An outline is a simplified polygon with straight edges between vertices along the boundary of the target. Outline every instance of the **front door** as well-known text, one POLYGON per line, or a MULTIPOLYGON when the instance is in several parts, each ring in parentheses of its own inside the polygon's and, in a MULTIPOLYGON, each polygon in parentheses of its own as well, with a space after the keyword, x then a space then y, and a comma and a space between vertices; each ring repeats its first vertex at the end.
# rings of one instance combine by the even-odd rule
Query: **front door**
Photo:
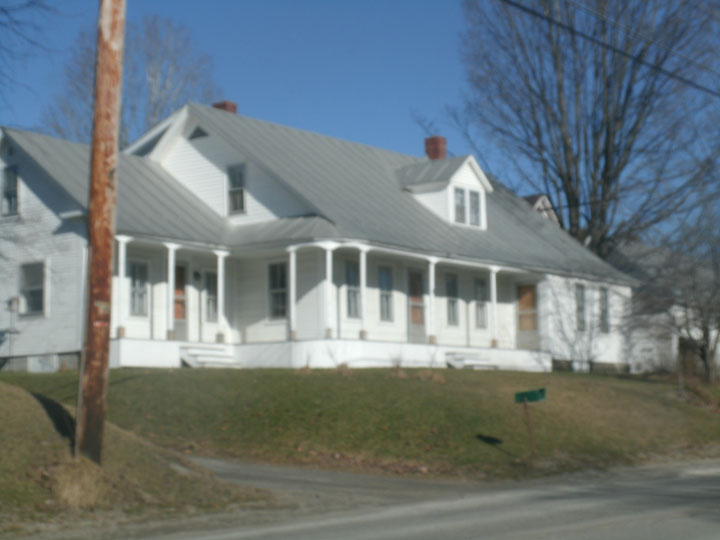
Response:
POLYGON ((537 310, 537 289, 535 284, 529 285, 517 285, 517 311, 518 315, 517 324, 517 347, 520 349, 527 349, 534 350, 539 348, 537 310))
POLYGON ((186 281, 187 283, 186 267, 182 265, 176 265, 175 272, 174 303, 174 339, 179 340, 187 340, 187 314, 186 291, 186 281))
POLYGON ((422 271, 414 270, 410 270, 408 274, 408 338, 411 343, 425 343, 426 339, 425 326, 424 299, 424 290, 423 275, 422 271))

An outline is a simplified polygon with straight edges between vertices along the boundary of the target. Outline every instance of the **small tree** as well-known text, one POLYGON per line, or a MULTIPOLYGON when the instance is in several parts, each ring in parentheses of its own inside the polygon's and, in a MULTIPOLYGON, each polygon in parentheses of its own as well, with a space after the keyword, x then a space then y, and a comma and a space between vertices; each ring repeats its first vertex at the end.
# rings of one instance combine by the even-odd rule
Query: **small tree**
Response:
MULTIPOLYGON (((124 59, 120 141, 120 146, 124 147, 173 111, 191 100, 209 102, 217 98, 218 92, 212 76, 212 63, 209 57, 194 48, 188 28, 160 16, 149 16, 139 24, 129 23, 127 29, 126 52, 124 59)), ((64 73, 64 87, 43 114, 42 123, 49 132, 71 140, 89 143, 91 132, 92 100, 95 54, 93 30, 86 30, 79 35, 64 73)))

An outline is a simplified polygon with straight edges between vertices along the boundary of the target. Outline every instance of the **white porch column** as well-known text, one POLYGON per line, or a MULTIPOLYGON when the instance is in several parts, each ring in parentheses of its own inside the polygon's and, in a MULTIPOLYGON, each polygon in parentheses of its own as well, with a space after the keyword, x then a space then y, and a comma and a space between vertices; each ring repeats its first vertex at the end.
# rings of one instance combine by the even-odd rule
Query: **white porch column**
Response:
POLYGON ((228 330, 227 318, 225 312, 225 260, 229 253, 228 251, 220 250, 215 250, 214 253, 217 258, 217 305, 219 330, 216 336, 216 341, 219 343, 224 343, 228 330))
POLYGON ((288 307, 288 336, 290 341, 297 340, 296 315, 297 277, 296 246, 291 246, 287 248, 289 259, 288 307))
POLYGON ((125 322, 129 312, 129 298, 128 289, 126 285, 126 270, 127 266, 126 251, 127 244, 133 239, 129 236, 117 235, 116 239, 118 243, 118 269, 117 273, 118 285, 117 289, 118 293, 114 301, 116 305, 117 322, 116 335, 119 338, 125 337, 125 322))
POLYGON ((361 327, 359 337, 362 340, 367 339, 366 314, 366 295, 367 273, 367 254, 368 248, 362 245, 359 249, 359 271, 360 293, 360 307, 361 327))
POLYGON ((166 243, 164 244, 168 251, 167 262, 167 302, 166 306, 167 328, 167 339, 169 340, 173 339, 174 329, 174 303, 175 281, 175 252, 180 247, 178 244, 170 243, 166 243))
POLYGON ((428 338, 428 342, 431 344, 437 344, 437 337, 435 333, 435 270, 437 259, 431 256, 428 260, 428 311, 426 321, 426 331, 428 338))
POLYGON ((498 341, 497 337, 498 333, 497 300, 497 274, 499 269, 496 267, 491 267, 490 272, 490 285, 491 307, 491 347, 498 347, 498 341))
POLYGON ((333 316, 333 300, 332 296, 333 290, 333 251, 337 246, 332 243, 328 243, 322 246, 325 250, 325 265, 326 269, 325 290, 325 303, 326 327, 325 338, 333 338, 333 329, 334 325, 333 316))

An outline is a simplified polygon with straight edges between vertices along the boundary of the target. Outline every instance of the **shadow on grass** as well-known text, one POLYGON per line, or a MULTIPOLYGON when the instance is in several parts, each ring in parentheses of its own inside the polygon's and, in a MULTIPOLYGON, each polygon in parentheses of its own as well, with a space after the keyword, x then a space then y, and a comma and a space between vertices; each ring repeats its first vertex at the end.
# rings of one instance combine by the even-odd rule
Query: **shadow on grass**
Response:
POLYGON ((509 456, 516 457, 510 452, 509 452, 500 446, 503 441, 500 439, 489 435, 477 434, 476 437, 478 440, 488 445, 509 456))
POLYGON ((63 406, 56 401, 37 393, 32 393, 32 395, 41 405, 52 422, 56 431, 63 437, 67 439, 72 453, 74 454, 74 445, 76 424, 75 420, 63 406))

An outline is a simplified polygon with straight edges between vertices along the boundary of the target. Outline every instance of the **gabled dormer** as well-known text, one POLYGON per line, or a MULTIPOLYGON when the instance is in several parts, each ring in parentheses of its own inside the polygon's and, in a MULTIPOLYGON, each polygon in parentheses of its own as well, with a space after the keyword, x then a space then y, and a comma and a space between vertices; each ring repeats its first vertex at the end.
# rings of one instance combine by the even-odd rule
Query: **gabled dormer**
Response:
POLYGON ((486 205, 487 194, 493 191, 491 184, 472 155, 446 158, 446 142, 444 137, 434 136, 425 140, 426 152, 428 160, 400 168, 397 172, 398 179, 402 188, 411 193, 418 201, 443 219, 457 226, 483 230, 488 228, 486 205))
POLYGON ((252 224, 280 218, 308 215, 314 212, 299 195, 288 188, 285 180, 277 177, 267 165, 254 158, 233 135, 232 130, 237 109, 233 102, 225 101, 212 105, 216 109, 220 109, 230 122, 205 123, 193 106, 185 106, 149 132, 125 151, 143 156, 157 163, 218 214, 226 218, 233 224, 252 224))

